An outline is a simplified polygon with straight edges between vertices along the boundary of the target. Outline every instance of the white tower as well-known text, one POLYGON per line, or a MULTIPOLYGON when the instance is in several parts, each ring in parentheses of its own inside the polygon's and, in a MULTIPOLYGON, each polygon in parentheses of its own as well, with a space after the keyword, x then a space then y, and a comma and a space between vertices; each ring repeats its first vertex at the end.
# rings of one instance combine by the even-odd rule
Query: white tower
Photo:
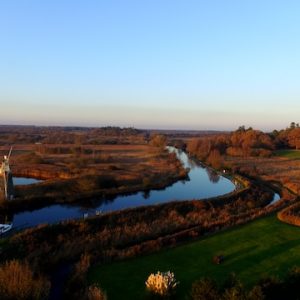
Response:
POLYGON ((12 188, 13 190, 12 176, 9 164, 9 160, 11 155, 12 149, 12 147, 11 147, 8 155, 6 156, 5 154, 3 161, 1 165, 0 172, 0 176, 2 177, 4 190, 4 199, 8 200, 12 198, 12 188))

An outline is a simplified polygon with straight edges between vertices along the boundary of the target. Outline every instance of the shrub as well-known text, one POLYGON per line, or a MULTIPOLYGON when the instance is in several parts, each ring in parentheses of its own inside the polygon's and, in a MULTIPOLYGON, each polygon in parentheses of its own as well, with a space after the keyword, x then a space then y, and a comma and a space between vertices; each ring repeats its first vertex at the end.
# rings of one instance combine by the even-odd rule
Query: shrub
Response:
POLYGON ((216 300, 220 299, 220 294, 219 294, 217 285, 215 281, 209 278, 204 278, 202 279, 197 281, 193 283, 191 293, 191 299, 194 300, 216 300))
POLYGON ((74 276, 78 277, 79 278, 85 278, 87 272, 90 266, 90 256, 88 254, 85 254, 81 255, 79 262, 76 263, 75 268, 75 272, 74 276))
POLYGON ((264 293, 263 295, 262 288, 259 286, 254 286, 249 292, 247 298, 247 300, 262 300, 266 299, 264 293))
POLYGON ((107 300, 107 298, 106 293, 102 291, 100 287, 96 285, 92 285, 88 287, 86 295, 86 299, 89 300, 107 300))
MULTIPOLYGON (((225 281, 222 286, 219 287, 213 279, 209 278, 203 278, 194 282, 192 286, 190 297, 193 300, 235 300, 261 300, 270 299, 274 300, 276 298, 265 298, 265 295, 263 294, 262 287, 258 285, 254 286, 249 292, 244 288, 242 284, 235 275, 236 274, 231 274, 225 281)), ((288 299, 295 299, 293 298, 285 298, 288 299)), ((282 297, 278 299, 285 299, 282 297)))
POLYGON ((242 285, 242 284, 239 283, 234 286, 224 291, 222 299, 225 300, 247 300, 247 296, 245 291, 242 285))
POLYGON ((22 263, 16 260, 11 260, 13 261, 8 261, 0 267, 0 299, 5 300, 19 299, 22 300, 33 300, 44 299, 48 296, 50 288, 50 282, 44 278, 40 277, 34 276, 32 271, 27 263, 22 263))
POLYGON ((177 282, 173 273, 169 271, 167 272, 159 272, 159 271, 155 274, 151 274, 148 278, 146 282, 145 282, 147 290, 154 294, 156 294, 162 296, 167 296, 173 293, 179 283, 180 282, 177 282))

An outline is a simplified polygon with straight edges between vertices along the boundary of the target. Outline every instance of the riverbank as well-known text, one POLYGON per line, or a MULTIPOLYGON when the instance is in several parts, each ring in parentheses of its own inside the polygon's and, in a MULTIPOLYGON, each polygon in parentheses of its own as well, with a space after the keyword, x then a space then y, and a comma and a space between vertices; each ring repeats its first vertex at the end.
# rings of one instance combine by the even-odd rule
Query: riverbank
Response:
POLYGON ((147 188, 144 183, 137 184, 125 182, 128 186, 123 185, 121 182, 117 183, 112 182, 112 185, 116 185, 116 187, 106 188, 99 188, 101 185, 101 181, 108 185, 109 178, 97 176, 66 180, 44 182, 27 186, 20 186, 15 188, 16 194, 16 198, 12 201, 0 202, 0 213, 15 213, 24 211, 37 209, 54 204, 83 205, 86 207, 96 207, 100 205, 102 201, 111 201, 118 196, 124 196, 141 192, 146 193, 152 190, 162 190, 171 185, 179 180, 185 180, 188 175, 188 171, 180 170, 179 174, 168 174, 160 178, 161 177, 156 178, 155 182, 147 183, 147 188), (89 187, 86 192, 82 187, 82 185, 89 179, 89 187), (93 186, 93 181, 95 185, 93 186))
MULTIPOLYGON (((104 197, 86 198, 66 205, 66 202, 55 204, 51 204, 51 198, 48 207, 41 208, 37 207, 35 211, 20 213, 14 215, 14 225, 20 228, 36 226, 41 223, 56 223, 68 219, 75 219, 106 212, 119 210, 142 206, 162 203, 176 200, 203 199, 208 199, 218 195, 228 194, 234 189, 234 185, 228 180, 220 176, 210 169, 204 168, 188 158, 185 153, 174 149, 168 149, 174 153, 170 153, 171 157, 177 156, 176 161, 181 161, 180 166, 185 172, 189 171, 187 179, 181 180, 176 182, 171 186, 162 189, 146 190, 142 192, 127 194, 121 196, 105 195, 104 197)), ((158 177, 151 182, 152 184, 156 182, 161 185, 165 185, 163 181, 158 177)), ((41 203, 37 197, 37 205, 43 206, 45 202, 41 203)), ((91 177, 89 184, 95 179, 91 177)), ((82 196, 82 192, 78 191, 78 195, 82 196)), ((128 186, 125 186, 125 190, 128 191, 128 186)), ((22 202, 25 206, 28 202, 22 202)), ((165 177, 164 180, 168 179, 170 177, 165 177)), ((27 208, 19 205, 18 207, 27 208)), ((31 187, 35 188, 36 184, 31 187)), ((96 188, 91 189, 96 191, 96 188)), ((118 192, 121 191, 117 188, 118 192)), ((27 188, 26 186, 21 188, 27 188)))
MULTIPOLYGON (((41 272, 48 272, 54 269, 62 263, 78 261, 83 254, 89 257, 90 264, 105 263, 117 260, 121 260, 160 251, 167 248, 171 248, 203 237, 250 221, 267 214, 281 207, 278 203, 274 206, 266 206, 272 199, 273 193, 259 189, 250 183, 248 188, 238 191, 233 194, 227 195, 206 201, 178 201, 151 206, 142 207, 114 212, 83 220, 65 222, 54 225, 45 225, 23 231, 10 238, 2 252, 2 257, 8 259, 17 257, 28 260, 31 265, 37 266, 41 272)), ((85 285, 78 285, 73 291, 76 298, 80 294, 85 285)))
MULTIPOLYGON (((175 155, 161 149, 144 145, 140 146, 116 146, 97 147, 98 151, 105 149, 111 151, 115 150, 115 155, 111 154, 111 163, 109 164, 100 162, 96 165, 91 165, 90 169, 82 168, 81 176, 75 175, 71 171, 61 173, 55 169, 60 159, 64 162, 67 158, 63 154, 55 158, 57 162, 52 165, 43 164, 35 165, 30 164, 22 168, 23 160, 21 165, 12 165, 16 176, 30 176, 34 178, 38 178, 49 179, 42 182, 26 186, 17 186, 15 190, 15 197, 14 201, 0 202, 0 209, 1 213, 14 213, 26 210, 31 210, 54 204, 83 204, 87 206, 95 206, 95 203, 112 199, 119 195, 124 195, 137 192, 142 190, 145 194, 154 189, 162 189, 173 184, 179 180, 187 179, 188 170, 184 169, 180 162, 175 155)), ((21 157, 15 157, 15 162, 20 161, 24 154, 20 153, 21 157)), ((86 145, 85 152, 88 149, 86 145)))

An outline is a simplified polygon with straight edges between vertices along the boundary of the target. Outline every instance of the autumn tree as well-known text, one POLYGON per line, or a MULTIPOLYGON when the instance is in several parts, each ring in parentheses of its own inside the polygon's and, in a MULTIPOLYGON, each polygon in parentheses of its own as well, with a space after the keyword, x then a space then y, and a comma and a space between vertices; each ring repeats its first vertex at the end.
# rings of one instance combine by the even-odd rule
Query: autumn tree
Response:
POLYGON ((152 136, 150 141, 149 143, 150 145, 155 147, 164 148, 166 145, 166 136, 158 134, 153 136, 152 136))
POLYGON ((211 151, 207 159, 207 163, 209 163, 212 167, 216 169, 220 169, 222 167, 223 163, 223 159, 219 151, 215 149, 211 151))
POLYGON ((94 285, 89 286, 87 289, 85 297, 86 300, 107 300, 107 297, 105 292, 101 290, 102 289, 98 286, 94 284, 94 285))
POLYGON ((288 143, 291 148, 300 149, 300 128, 298 127, 296 127, 289 131, 289 132, 287 136, 288 143))
POLYGON ((205 138, 198 139, 194 139, 189 142, 187 148, 188 152, 195 156, 201 160, 206 160, 210 152, 213 148, 213 139, 208 137, 203 137, 205 138))

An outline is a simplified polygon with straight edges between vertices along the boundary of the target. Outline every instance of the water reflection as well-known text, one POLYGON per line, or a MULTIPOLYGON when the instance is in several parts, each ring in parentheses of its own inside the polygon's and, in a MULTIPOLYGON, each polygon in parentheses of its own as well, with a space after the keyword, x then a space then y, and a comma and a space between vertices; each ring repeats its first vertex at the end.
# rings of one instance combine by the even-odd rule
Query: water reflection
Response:
POLYGON ((13 223, 13 218, 14 218, 13 214, 0 214, 0 224, 8 224, 13 223))
POLYGON ((143 195, 144 199, 149 199, 151 195, 151 191, 149 190, 145 191, 144 190, 143 195))
POLYGON ((54 205, 30 212, 24 212, 15 215, 14 224, 21 226, 23 223, 27 226, 35 226, 41 223, 54 223, 65 219, 82 218, 83 213, 93 214, 96 211, 106 212, 142 206, 181 200, 187 200, 209 198, 225 194, 234 190, 235 186, 230 180, 219 175, 211 169, 207 169, 193 160, 188 158, 186 153, 174 148, 169 148, 170 151, 175 152, 177 156, 181 161, 184 167, 189 169, 188 179, 175 182, 174 184, 164 189, 158 190, 152 190, 146 191, 114 197, 101 197, 85 203, 85 207, 81 206, 54 205))
POLYGON ((214 170, 210 168, 206 168, 206 171, 209 178, 212 183, 218 183, 220 179, 220 175, 214 170))

